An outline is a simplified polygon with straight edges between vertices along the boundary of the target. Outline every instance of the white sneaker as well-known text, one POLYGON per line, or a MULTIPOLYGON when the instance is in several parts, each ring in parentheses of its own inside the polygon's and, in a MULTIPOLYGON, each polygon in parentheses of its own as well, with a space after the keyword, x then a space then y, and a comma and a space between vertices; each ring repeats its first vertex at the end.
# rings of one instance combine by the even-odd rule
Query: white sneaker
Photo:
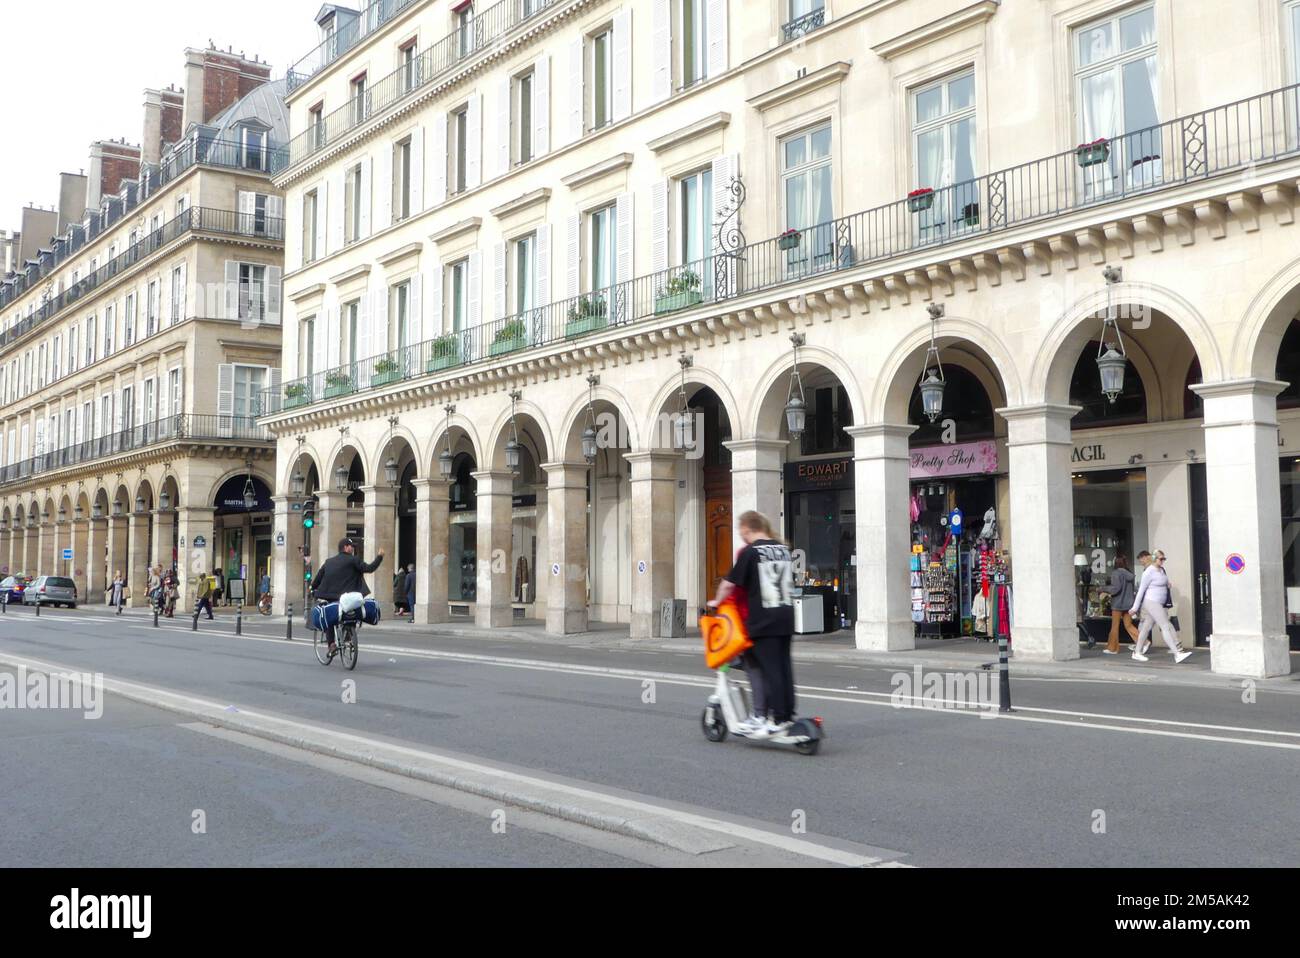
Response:
POLYGON ((1149 661, 1148 657, 1138 652, 1134 652, 1132 656, 1133 659, 1140 662, 1145 662, 1149 661))
POLYGON ((769 723, 767 727, 773 735, 781 734, 793 727, 793 721, 786 721, 781 723, 769 723))
POLYGON ((1142 645, 1139 651, 1139 655, 1145 655, 1151 646, 1151 639, 1147 639, 1142 645))
POLYGON ((1102 650, 1102 654, 1115 655, 1119 654, 1117 650, 1111 650, 1107 648, 1102 650))
POLYGON ((752 733, 757 729, 762 727, 766 724, 765 721, 752 715, 739 722, 736 728, 736 734, 744 735, 748 735, 752 733))
POLYGON ((1193 652, 1184 650, 1179 652, 1175 656, 1175 660, 1176 664, 1180 664, 1192 656, 1193 652))

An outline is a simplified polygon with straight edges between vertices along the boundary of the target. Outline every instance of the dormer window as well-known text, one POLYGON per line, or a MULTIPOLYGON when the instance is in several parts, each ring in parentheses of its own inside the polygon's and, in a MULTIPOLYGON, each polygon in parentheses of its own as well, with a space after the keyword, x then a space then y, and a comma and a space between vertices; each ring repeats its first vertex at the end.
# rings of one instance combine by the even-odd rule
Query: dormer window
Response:
POLYGON ((260 171, 267 170, 266 152, 267 148, 267 133, 265 128, 252 125, 242 125, 240 129, 241 166, 246 169, 260 171))

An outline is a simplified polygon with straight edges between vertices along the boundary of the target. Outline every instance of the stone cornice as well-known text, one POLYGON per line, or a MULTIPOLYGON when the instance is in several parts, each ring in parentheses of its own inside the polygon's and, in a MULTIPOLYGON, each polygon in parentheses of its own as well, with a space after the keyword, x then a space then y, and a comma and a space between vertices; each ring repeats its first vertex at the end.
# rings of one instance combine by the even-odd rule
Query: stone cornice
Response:
POLYGON ((482 222, 481 217, 470 217, 431 235, 430 240, 436 244, 445 243, 471 232, 475 232, 480 229, 482 222))
POLYGON ((549 187, 543 187, 508 201, 490 210, 493 216, 499 219, 519 214, 539 204, 543 204, 549 201, 552 191, 549 187))
POLYGON ((725 128, 731 122, 731 114, 724 112, 720 112, 665 135, 649 141, 647 145, 653 153, 659 154, 690 140, 725 128))
POLYGON ((870 49, 882 58, 888 60, 924 46, 973 25, 985 22, 996 13, 1000 5, 1000 0, 979 0, 979 1, 939 19, 875 45, 870 49))
POLYGON ((335 275, 330 278, 331 285, 339 286, 354 280, 368 276, 371 270, 371 264, 368 262, 347 269, 342 272, 335 275))
POLYGON ((837 61, 801 77, 749 98, 747 102, 757 110, 763 112, 829 85, 842 82, 851 68, 851 63, 843 61, 837 61))
POLYGON ((417 256, 423 250, 423 244, 419 242, 412 242, 404 245, 390 252, 381 255, 376 258, 378 263, 386 268, 410 256, 417 256))
POLYGON ((286 293, 286 298, 295 303, 300 303, 314 296, 319 295, 322 297, 327 287, 324 283, 317 283, 290 294, 286 293))
POLYGON ((619 153, 607 159, 561 178, 563 184, 571 189, 578 188, 603 176, 629 168, 633 162, 633 155, 629 153, 619 153))

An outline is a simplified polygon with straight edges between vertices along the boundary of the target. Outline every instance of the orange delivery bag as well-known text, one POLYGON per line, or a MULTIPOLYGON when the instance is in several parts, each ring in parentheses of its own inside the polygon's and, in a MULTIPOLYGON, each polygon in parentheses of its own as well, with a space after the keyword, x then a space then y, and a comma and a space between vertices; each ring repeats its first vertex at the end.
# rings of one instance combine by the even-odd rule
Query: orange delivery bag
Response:
POLYGON ((718 669, 754 646, 748 635, 740 609, 733 599, 728 598, 711 614, 707 609, 702 611, 699 622, 705 645, 706 665, 712 669, 718 669))

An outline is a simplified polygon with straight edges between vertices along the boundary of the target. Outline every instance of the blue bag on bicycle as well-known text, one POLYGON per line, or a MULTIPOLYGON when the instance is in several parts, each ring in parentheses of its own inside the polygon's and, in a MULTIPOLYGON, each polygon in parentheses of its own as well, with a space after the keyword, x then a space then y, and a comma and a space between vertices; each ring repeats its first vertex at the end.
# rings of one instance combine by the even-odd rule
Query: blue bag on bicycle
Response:
POLYGON ((379 603, 375 599, 367 597, 364 601, 362 613, 362 621, 367 625, 374 626, 380 622, 381 615, 379 603))
POLYGON ((339 624, 341 616, 339 603, 335 602, 324 605, 318 605, 313 607, 311 611, 311 627, 313 631, 324 631, 339 624))

